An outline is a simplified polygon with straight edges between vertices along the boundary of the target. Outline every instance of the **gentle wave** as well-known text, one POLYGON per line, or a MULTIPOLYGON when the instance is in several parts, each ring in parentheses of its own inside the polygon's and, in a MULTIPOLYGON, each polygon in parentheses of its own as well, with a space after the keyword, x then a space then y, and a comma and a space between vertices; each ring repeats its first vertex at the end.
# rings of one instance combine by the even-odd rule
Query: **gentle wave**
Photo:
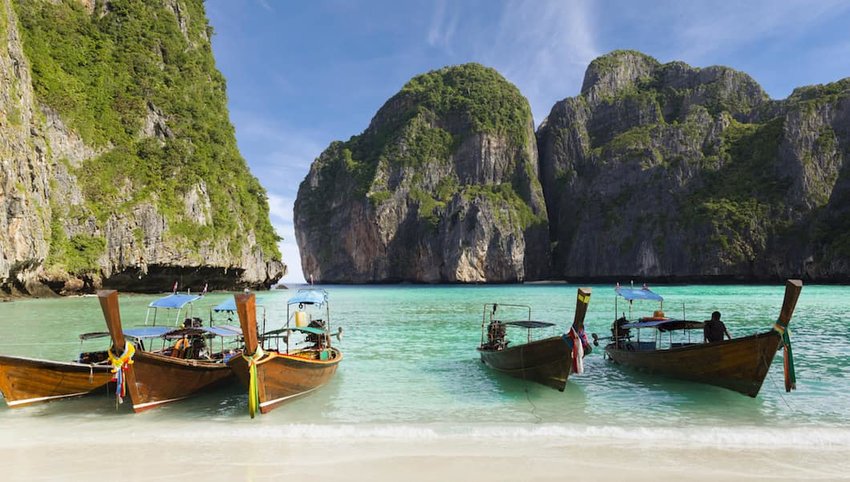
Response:
MULTIPOLYGON (((307 440, 357 442, 362 440, 439 441, 477 441, 481 440, 522 441, 567 445, 586 444, 615 444, 665 446, 695 446, 721 448, 787 448, 847 450, 850 446, 850 429, 826 427, 793 427, 789 428, 743 427, 730 428, 699 426, 680 428, 548 425, 534 426, 427 425, 359 425, 292 424, 271 426, 206 427, 204 432, 206 436, 230 439, 273 440, 307 440)), ((165 433, 155 436, 164 440, 181 437, 165 433)))

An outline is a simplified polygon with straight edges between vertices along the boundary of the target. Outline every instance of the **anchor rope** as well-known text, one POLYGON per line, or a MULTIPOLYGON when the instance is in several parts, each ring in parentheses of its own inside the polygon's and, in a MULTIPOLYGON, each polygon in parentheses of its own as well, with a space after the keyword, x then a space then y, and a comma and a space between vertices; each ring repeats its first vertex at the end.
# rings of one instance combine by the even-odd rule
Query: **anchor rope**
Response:
POLYGON ((767 376, 776 391, 779 395, 780 399, 784 402, 787 408, 791 411, 796 411, 791 405, 777 385, 775 380, 770 371, 770 364, 768 364, 766 357, 761 353, 760 359, 766 370, 767 376))
MULTIPOLYGON (((522 374, 523 372, 524 390, 525 394, 528 401, 532 408, 531 413, 536 419, 536 423, 541 423, 542 419, 536 412, 537 409, 536 406, 531 399, 528 388, 529 384, 526 375, 526 371, 523 367, 522 374)), ((521 362, 521 366, 525 367, 524 358, 524 347, 521 347, 520 350, 521 362)))

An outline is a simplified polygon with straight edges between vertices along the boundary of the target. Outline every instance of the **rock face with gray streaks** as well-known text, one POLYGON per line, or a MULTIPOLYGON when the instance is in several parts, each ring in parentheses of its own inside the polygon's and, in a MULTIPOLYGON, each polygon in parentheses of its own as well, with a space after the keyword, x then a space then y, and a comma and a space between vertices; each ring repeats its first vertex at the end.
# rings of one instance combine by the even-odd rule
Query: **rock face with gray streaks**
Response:
POLYGON ((616 51, 591 62, 580 95, 558 102, 537 132, 541 177, 550 218, 554 276, 569 278, 649 278, 769 280, 791 276, 827 281, 850 279, 850 173, 847 161, 850 150, 850 79, 827 85, 797 89, 787 100, 772 101, 748 75, 723 67, 693 68, 681 62, 663 63, 635 51, 616 51))
MULTIPOLYGON (((82 0, 77 4, 41 1, 17 3, 0 0, 0 225, 0 290, 10 293, 42 295, 90 291, 101 286, 137 291, 164 291, 177 279, 186 288, 226 288, 270 286, 285 273, 269 218, 265 194, 238 154, 226 110, 223 82, 211 59, 207 22, 200 3, 168 0, 161 3, 130 1, 98 3, 82 0), (187 89, 200 98, 210 113, 192 112, 160 93, 159 79, 134 78, 125 85, 147 85, 147 95, 133 90, 117 93, 114 105, 94 109, 97 98, 85 97, 86 86, 78 82, 71 90, 64 83, 104 74, 93 70, 116 58, 92 64, 90 72, 75 70, 81 63, 65 64, 68 50, 57 40, 67 37, 51 19, 54 14, 64 19, 63 25, 98 25, 74 30, 74 34, 96 35, 98 48, 105 50, 122 42, 135 49, 136 69, 144 72, 143 53, 150 54, 153 75, 171 75, 185 83, 167 89, 187 89), (152 51, 132 38, 133 22, 157 22, 162 38, 147 37, 157 46, 152 51), (206 118, 221 131, 203 131, 206 118), (202 66, 193 74, 179 62, 202 66), (168 49, 181 51, 181 57, 168 56, 168 49), (105 130, 111 118, 118 132, 105 130), (131 12, 127 19, 111 18, 131 12), (43 69, 51 61, 53 70, 43 69)), ((127 73, 124 68, 107 74, 117 85, 127 73)))
POLYGON ((506 282, 541 278, 548 273, 548 236, 545 205, 537 173, 537 153, 528 101, 495 71, 473 63, 429 72, 411 80, 378 111, 366 131, 346 142, 333 142, 313 164, 307 177, 301 184, 295 206, 295 228, 305 276, 323 282, 506 282))
POLYGON ((772 280, 793 276, 822 281, 850 281, 850 166, 850 80, 797 89, 786 100, 771 100, 750 76, 726 67, 694 68, 680 61, 663 64, 637 51, 615 51, 591 62, 579 95, 557 103, 536 132, 539 166, 534 166, 535 148, 524 143, 530 118, 525 103, 511 104, 520 94, 506 92, 498 75, 477 65, 448 68, 415 78, 383 106, 364 133, 345 142, 333 143, 313 164, 296 201, 296 231, 306 276, 325 281, 352 282, 453 282, 510 281, 545 277, 573 279, 772 280), (539 201, 538 172, 545 202, 539 201))

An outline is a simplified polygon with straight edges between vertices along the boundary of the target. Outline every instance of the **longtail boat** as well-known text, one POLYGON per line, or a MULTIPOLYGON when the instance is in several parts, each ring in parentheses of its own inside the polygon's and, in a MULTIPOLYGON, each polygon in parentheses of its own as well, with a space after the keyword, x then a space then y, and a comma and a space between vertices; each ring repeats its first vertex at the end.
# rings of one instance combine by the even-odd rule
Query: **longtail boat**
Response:
MULTIPOLYGON (((120 317, 117 291, 112 290, 97 292, 112 342, 109 357, 117 378, 119 398, 128 397, 135 412, 140 412, 164 404, 184 399, 232 381, 232 373, 226 364, 228 358, 237 354, 234 350, 215 351, 210 341, 215 337, 237 337, 242 334, 238 327, 219 326, 203 328, 198 318, 187 318, 181 327, 151 326, 141 329, 146 332, 148 337, 162 342, 162 347, 156 350, 141 343, 132 343, 125 338, 120 317)), ((151 303, 153 308, 181 309, 192 300, 172 296, 151 303)))
POLYGON ((82 353, 76 362, 63 362, 22 357, 0 355, 0 391, 10 409, 39 403, 85 395, 105 387, 113 377, 110 365, 107 361, 106 351, 82 353))
MULTIPOLYGON (((753 335, 710 343, 703 343, 704 322, 667 318, 660 309, 651 316, 632 322, 624 315, 612 324, 610 341, 605 348, 606 356, 615 363, 649 373, 722 387, 753 397, 757 396, 777 351, 782 346, 785 350, 785 387, 788 392, 796 386, 790 340, 787 328, 793 314, 802 286, 801 280, 787 280, 783 304, 778 319, 770 330, 753 335), (652 334, 641 339, 641 331, 651 330, 652 334)), ((651 300, 663 303, 663 298, 645 287, 640 289, 617 287, 617 295, 629 302, 630 313, 633 300, 651 300)), ((594 333, 594 343, 598 343, 599 337, 594 333)))
MULTIPOLYGON (((255 297, 253 293, 235 295, 235 301, 245 343, 243 355, 231 358, 228 364, 236 375, 249 390, 249 414, 253 418, 257 410, 267 413, 285 402, 310 393, 328 383, 334 375, 344 355, 335 347, 331 346, 330 313, 327 293, 323 290, 308 289, 299 291, 287 303, 287 319, 284 327, 258 335, 255 297), (310 308, 318 312, 317 317, 310 312, 310 308)), ((333 335, 340 337, 341 329, 333 335)))
POLYGON ((482 362, 491 368, 514 377, 536 382, 563 391, 571 372, 581 373, 583 369, 582 359, 585 353, 590 351, 584 331, 584 321, 591 293, 591 288, 579 288, 573 324, 567 333, 534 341, 532 339, 532 330, 553 327, 554 323, 532 320, 531 307, 526 305, 494 304, 485 304, 482 319, 482 328, 481 343, 478 349, 482 362), (507 327, 518 327, 527 329, 527 343, 509 347, 511 341, 507 339, 507 327), (527 313, 527 319, 507 321, 501 318, 500 308, 511 308, 523 310, 527 313))

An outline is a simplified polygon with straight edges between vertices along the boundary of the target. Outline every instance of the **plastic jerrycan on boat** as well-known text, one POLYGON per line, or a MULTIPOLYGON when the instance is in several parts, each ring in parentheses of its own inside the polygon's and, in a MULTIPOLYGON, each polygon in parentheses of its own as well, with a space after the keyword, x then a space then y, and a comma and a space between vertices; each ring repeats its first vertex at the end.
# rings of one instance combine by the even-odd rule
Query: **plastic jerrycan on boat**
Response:
POLYGON ((308 313, 304 311, 295 311, 295 326, 301 328, 309 326, 310 318, 308 313))

